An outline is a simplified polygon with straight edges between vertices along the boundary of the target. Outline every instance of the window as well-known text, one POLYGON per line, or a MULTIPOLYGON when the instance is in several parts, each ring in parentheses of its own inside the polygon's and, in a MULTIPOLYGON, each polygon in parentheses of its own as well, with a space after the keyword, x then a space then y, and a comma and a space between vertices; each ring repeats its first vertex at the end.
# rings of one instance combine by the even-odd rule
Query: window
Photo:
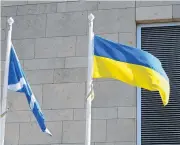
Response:
POLYGON ((170 85, 171 89, 170 98, 169 104, 165 107, 163 107, 160 96, 158 92, 152 92, 142 89, 137 88, 137 145, 180 145, 180 23, 169 23, 165 24, 139 25, 137 29, 137 47, 147 51, 151 53, 155 56, 159 58, 170 80, 170 85))

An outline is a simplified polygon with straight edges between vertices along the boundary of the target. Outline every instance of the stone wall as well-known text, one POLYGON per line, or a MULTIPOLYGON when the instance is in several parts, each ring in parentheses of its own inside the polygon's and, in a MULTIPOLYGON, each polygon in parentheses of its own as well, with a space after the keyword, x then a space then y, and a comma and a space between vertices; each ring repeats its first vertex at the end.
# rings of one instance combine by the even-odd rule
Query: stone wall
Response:
MULTIPOLYGON (((166 2, 124 1, 105 2, 101 1, 22 1, 4 2, 3 0, 1 10, 1 78, 3 77, 5 55, 7 30, 8 26, 6 22, 10 15, 16 21, 13 25, 12 40, 21 63, 25 71, 25 73, 42 108, 46 118, 47 126, 53 134, 52 138, 41 132, 35 121, 34 117, 28 107, 25 96, 22 94, 12 92, 8 92, 8 104, 10 111, 7 116, 6 127, 5 145, 58 145, 62 144, 73 145, 83 145, 85 138, 85 86, 87 70, 88 32, 88 14, 92 12, 95 16, 94 25, 94 32, 102 37, 131 46, 136 46, 136 23, 147 23, 167 21, 178 21, 180 18, 180 2, 166 2)), ((92 145, 136 145, 136 88, 114 80, 108 79, 102 79, 94 81, 95 89, 95 99, 92 106, 92 145)), ((1 80, 1 87, 3 81, 1 80)))

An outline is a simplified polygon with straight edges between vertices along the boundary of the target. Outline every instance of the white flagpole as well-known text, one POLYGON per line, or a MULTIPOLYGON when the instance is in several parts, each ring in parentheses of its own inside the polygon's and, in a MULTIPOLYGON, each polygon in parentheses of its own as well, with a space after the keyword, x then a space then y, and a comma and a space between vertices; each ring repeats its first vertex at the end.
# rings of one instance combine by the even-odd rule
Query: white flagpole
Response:
POLYGON ((93 24, 94 16, 95 15, 91 14, 88 16, 89 24, 89 38, 88 55, 88 66, 87 81, 86 92, 87 98, 87 102, 86 107, 87 105, 86 112, 86 132, 85 145, 90 145, 91 143, 91 110, 92 96, 88 94, 92 91, 92 79, 93 65, 92 67, 93 63, 93 53, 94 49, 93 44, 93 39, 94 35, 93 30, 93 24))
POLYGON ((1 119, 0 117, 1 121, 1 136, 0 134, 1 138, 0 138, 1 140, 0 141, 1 145, 4 145, 5 131, 5 126, 6 116, 5 114, 7 113, 5 113, 7 110, 6 106, 7 98, 8 81, 9 63, 9 58, 11 46, 11 41, 12 29, 12 25, 14 22, 14 20, 10 17, 8 20, 9 27, 7 39, 7 43, 6 58, 5 66, 4 75, 4 79, 3 94, 1 101, 1 119), (5 115, 2 115, 3 114, 5 115))

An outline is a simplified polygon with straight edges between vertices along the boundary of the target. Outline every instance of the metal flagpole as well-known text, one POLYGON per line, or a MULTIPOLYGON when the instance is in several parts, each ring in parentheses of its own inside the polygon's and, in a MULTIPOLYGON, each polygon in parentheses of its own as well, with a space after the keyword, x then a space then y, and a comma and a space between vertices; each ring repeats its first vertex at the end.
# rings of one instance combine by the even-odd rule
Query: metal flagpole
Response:
POLYGON ((93 30, 93 25, 94 15, 92 14, 91 13, 88 17, 89 23, 89 38, 88 55, 88 67, 87 80, 86 93, 87 97, 86 112, 86 132, 85 145, 90 145, 91 143, 91 106, 93 94, 92 78, 93 66, 92 67, 93 63, 93 53, 94 49, 93 44, 93 39, 94 35, 93 30))
POLYGON ((1 119, 0 117, 1 123, 1 133, 0 137, 1 135, 0 141, 1 145, 4 145, 5 131, 5 126, 6 114, 7 108, 6 110, 7 97, 8 81, 9 64, 9 58, 11 46, 11 41, 12 29, 12 25, 14 22, 14 20, 10 17, 8 20, 9 27, 7 39, 7 43, 6 56, 5 68, 4 73, 4 82, 3 91, 3 95, 1 99, 1 119))

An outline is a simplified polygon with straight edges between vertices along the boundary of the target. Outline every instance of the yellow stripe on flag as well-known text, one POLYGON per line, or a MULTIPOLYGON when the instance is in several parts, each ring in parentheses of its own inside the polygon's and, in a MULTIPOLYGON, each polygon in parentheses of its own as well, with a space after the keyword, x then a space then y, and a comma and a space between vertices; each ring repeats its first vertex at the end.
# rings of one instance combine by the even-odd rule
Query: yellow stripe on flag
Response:
POLYGON ((119 80, 128 84, 146 89, 152 91, 159 91, 160 95, 161 95, 162 101, 164 105, 168 105, 167 104, 169 100, 169 94, 170 92, 169 83, 164 77, 154 70, 144 66, 127 63, 118 61, 103 57, 98 56, 94 56, 94 60, 93 69, 94 69, 93 74, 93 78, 111 78, 119 80))

